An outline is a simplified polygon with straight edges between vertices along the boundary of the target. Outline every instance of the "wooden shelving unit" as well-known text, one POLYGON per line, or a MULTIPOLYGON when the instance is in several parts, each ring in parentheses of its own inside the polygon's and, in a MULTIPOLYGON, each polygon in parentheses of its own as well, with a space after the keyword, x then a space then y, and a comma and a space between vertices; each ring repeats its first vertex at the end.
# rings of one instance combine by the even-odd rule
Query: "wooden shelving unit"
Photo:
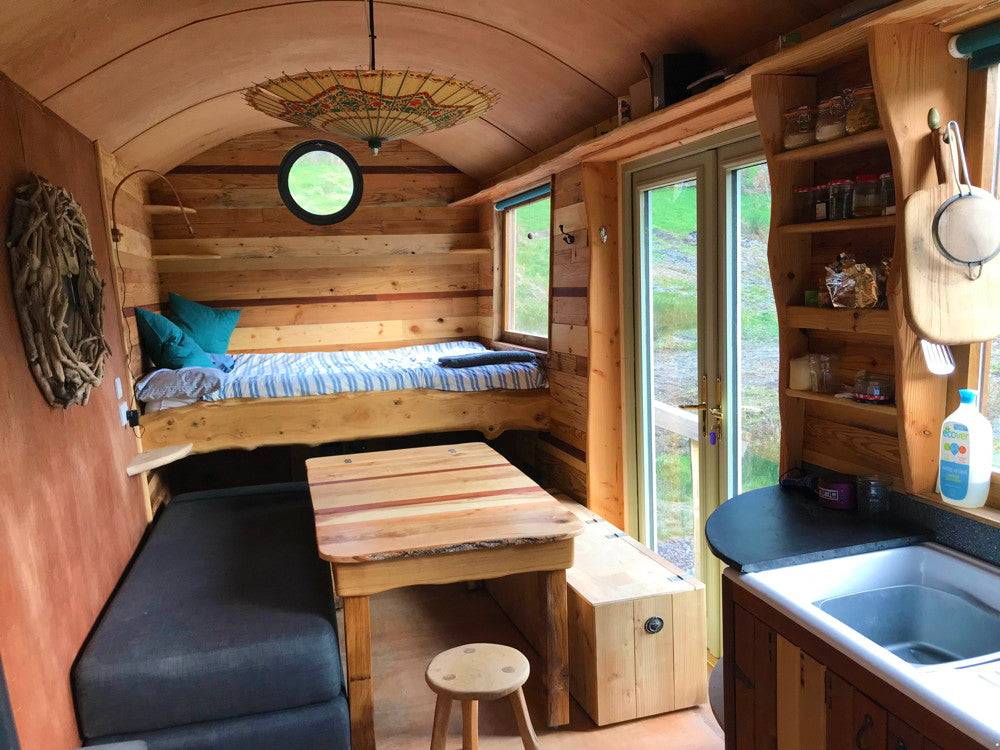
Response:
POLYGON ((929 377, 920 356, 917 338, 904 317, 901 273, 906 253, 896 215, 838 221, 794 223, 794 188, 863 173, 893 172, 896 180, 897 206, 902 206, 907 196, 934 181, 933 155, 924 124, 929 107, 937 107, 944 119, 964 120, 966 87, 965 68, 948 57, 948 35, 931 26, 888 23, 868 28, 861 48, 828 48, 805 68, 796 62, 784 68, 775 65, 751 77, 751 90, 769 169, 772 192, 772 225, 768 255, 779 320, 779 376, 782 425, 781 470, 809 462, 839 471, 893 473, 907 491, 915 493, 932 491, 936 473, 937 435, 946 405, 947 379, 929 377), (880 129, 792 151, 783 151, 783 112, 865 83, 873 83, 881 122, 880 129), (844 248, 869 264, 891 255, 894 272, 890 279, 888 309, 833 309, 804 307, 805 291, 817 289, 822 271, 844 248), (838 354, 838 374, 845 383, 861 369, 893 377, 897 403, 893 406, 861 404, 827 395, 791 390, 788 385, 789 361, 806 353, 838 354))
POLYGON ((823 393, 788 388, 784 391, 788 397, 834 405, 839 408, 846 408, 861 413, 869 412, 869 413, 895 416, 897 412, 895 405, 868 404, 823 393))
POLYGON ((865 218, 855 218, 842 220, 784 224, 779 227, 779 231, 783 234, 812 234, 845 231, 852 231, 878 229, 895 227, 897 223, 897 217, 894 215, 865 218))
POLYGON ((779 153, 774 156, 775 163, 807 162, 825 159, 886 145, 886 135, 884 130, 877 129, 830 141, 779 153))

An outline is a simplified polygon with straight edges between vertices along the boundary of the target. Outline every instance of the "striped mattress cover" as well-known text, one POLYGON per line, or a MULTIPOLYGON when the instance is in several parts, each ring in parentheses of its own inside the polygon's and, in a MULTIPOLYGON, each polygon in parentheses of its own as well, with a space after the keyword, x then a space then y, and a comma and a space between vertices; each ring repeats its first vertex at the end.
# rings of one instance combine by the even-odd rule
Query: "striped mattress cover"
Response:
MULTIPOLYGON (((210 401, 244 398, 289 398, 352 392, 373 392, 418 389, 429 389, 458 392, 485 391, 499 389, 524 390, 548 387, 544 370, 537 362, 501 364, 463 368, 444 368, 437 363, 441 356, 473 353, 488 350, 481 344, 469 340, 385 350, 255 354, 236 354, 234 367, 229 373, 221 373, 222 387, 199 398, 177 398, 145 402, 148 411, 191 404, 199 400, 210 401)), ((141 400, 143 380, 136 386, 141 400)))

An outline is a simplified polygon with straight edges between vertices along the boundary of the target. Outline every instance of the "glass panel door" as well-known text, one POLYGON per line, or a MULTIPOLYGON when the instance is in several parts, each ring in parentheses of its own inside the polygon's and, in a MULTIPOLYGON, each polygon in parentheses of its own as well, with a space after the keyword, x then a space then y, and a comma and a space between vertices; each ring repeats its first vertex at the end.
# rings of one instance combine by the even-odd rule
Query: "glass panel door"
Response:
POLYGON ((706 583, 709 647, 716 656, 721 652, 721 565, 708 551, 703 534, 705 518, 731 495, 777 483, 779 439, 777 322, 767 259, 767 241, 770 223, 770 187, 758 140, 753 138, 632 173, 632 223, 633 342, 635 353, 635 483, 639 528, 644 541, 667 560, 706 583))
POLYGON ((715 175, 713 155, 707 154, 638 175, 636 233, 641 250, 638 272, 640 287, 636 298, 643 345, 637 385, 642 396, 640 440, 647 502, 643 512, 648 544, 684 572, 700 577, 705 559, 700 538, 706 504, 703 492, 710 469, 706 464, 707 440, 702 429, 702 412, 711 407, 706 403, 709 359, 705 355, 710 336, 710 310, 701 293, 712 267, 704 262, 705 248, 715 235, 706 210, 712 199, 715 175))
POLYGON ((780 422, 778 407, 778 326, 767 257, 767 247, 771 200, 767 166, 763 162, 734 166, 724 165, 727 189, 723 199, 728 203, 730 219, 727 246, 730 262, 729 327, 728 368, 731 389, 729 413, 734 417, 730 420, 729 496, 778 483, 779 474, 780 422))

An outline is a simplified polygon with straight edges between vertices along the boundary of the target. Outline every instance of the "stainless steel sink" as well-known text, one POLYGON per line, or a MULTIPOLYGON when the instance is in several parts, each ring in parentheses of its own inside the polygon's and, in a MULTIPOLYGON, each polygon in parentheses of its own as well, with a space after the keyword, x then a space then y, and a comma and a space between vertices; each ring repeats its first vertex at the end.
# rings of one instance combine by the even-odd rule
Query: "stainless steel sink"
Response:
POLYGON ((919 665, 941 664, 966 660, 1000 651, 1000 613, 966 597, 921 584, 901 584, 833 597, 815 602, 819 608, 854 630, 909 663, 919 665))
POLYGON ((820 561, 742 575, 739 580, 759 597, 929 709, 990 748, 1000 747, 1000 569, 935 544, 923 544, 820 561))

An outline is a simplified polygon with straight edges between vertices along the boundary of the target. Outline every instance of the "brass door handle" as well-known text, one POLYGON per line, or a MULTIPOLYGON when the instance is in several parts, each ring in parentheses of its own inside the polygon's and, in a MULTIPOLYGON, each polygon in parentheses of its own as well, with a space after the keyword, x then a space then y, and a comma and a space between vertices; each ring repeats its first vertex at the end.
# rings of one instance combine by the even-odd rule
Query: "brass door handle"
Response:
POLYGON ((684 404, 678 405, 678 408, 686 410, 699 411, 708 411, 708 404, 705 402, 694 404, 684 404))

